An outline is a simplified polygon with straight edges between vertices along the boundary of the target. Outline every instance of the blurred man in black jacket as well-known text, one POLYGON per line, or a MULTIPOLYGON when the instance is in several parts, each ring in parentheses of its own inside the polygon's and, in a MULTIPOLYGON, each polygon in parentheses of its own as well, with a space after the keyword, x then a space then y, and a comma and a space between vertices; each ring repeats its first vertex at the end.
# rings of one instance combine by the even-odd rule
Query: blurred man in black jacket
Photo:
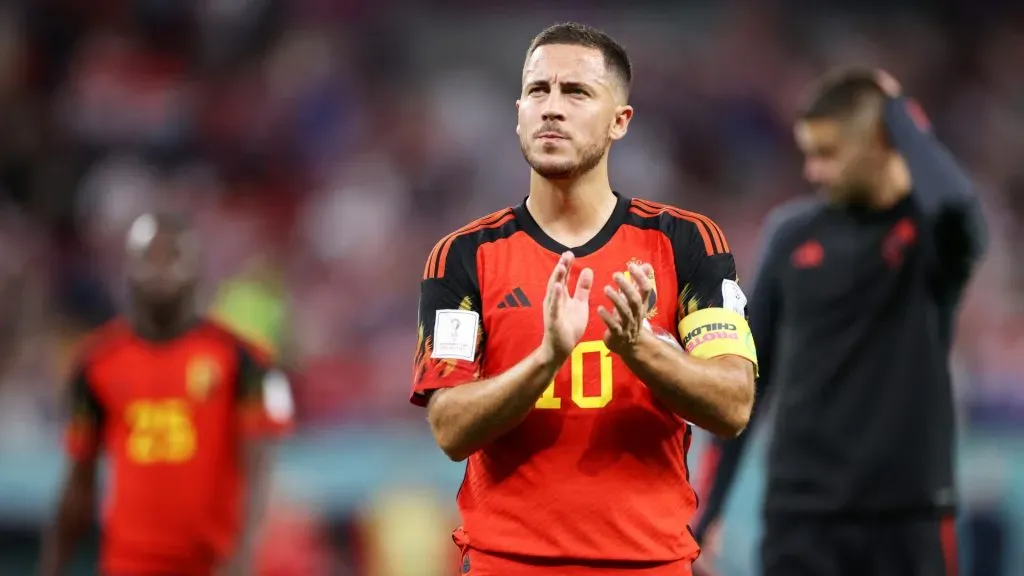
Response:
MULTIPOLYGON (((927 576, 955 574, 954 408, 948 359, 957 307, 965 286, 985 244, 985 227, 969 177, 932 134, 917 105, 903 97, 897 81, 882 71, 843 70, 825 77, 815 89, 794 131, 805 158, 805 177, 821 189, 821 198, 788 203, 770 216, 748 311, 760 358, 759 398, 770 388, 778 411, 768 460, 762 569, 767 576, 822 576, 859 575, 927 576)), ((696 532, 700 540, 713 531, 744 446, 752 434, 748 432, 735 440, 717 442, 717 470, 700 470, 714 476, 696 532)))

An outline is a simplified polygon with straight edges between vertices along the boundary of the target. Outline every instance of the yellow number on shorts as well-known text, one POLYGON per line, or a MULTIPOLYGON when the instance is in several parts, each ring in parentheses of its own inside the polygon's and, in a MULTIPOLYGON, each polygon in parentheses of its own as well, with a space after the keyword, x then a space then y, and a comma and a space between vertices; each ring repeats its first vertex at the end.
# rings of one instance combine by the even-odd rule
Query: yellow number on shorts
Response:
MULTIPOLYGON (((611 401, 613 395, 612 376, 613 372, 611 354, 602 340, 580 342, 573 350, 570 357, 571 396, 574 404, 580 408, 589 409, 603 408, 611 401), (584 394, 584 372, 583 365, 585 354, 596 353, 600 355, 600 394, 596 396, 588 396, 584 394)), ((535 405, 538 409, 557 409, 561 407, 561 399, 555 395, 555 383, 553 379, 535 405)))
POLYGON ((192 458, 196 450, 197 436, 187 403, 182 400, 166 400, 162 401, 138 401, 131 404, 126 411, 126 417, 130 429, 127 444, 128 457, 139 464, 174 463, 182 463, 192 458))

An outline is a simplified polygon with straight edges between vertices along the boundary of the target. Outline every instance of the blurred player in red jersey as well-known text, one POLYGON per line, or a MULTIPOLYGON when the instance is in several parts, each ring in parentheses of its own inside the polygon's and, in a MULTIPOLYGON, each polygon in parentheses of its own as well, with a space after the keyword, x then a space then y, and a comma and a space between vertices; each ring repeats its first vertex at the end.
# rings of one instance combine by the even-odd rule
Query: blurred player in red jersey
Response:
POLYGON ((264 505, 271 459, 269 439, 290 426, 293 408, 289 382, 281 372, 271 367, 264 355, 197 314, 195 294, 200 272, 199 240, 185 220, 168 215, 144 215, 132 225, 127 241, 127 268, 131 299, 129 314, 99 329, 80 357, 70 387, 72 414, 67 435, 67 449, 71 459, 53 528, 45 537, 41 573, 47 576, 60 574, 72 555, 77 541, 93 519, 98 455, 103 450, 110 459, 112 476, 102 520, 101 575, 106 576, 227 576, 251 574, 256 531, 264 505))
POLYGON ((700 551, 687 526, 697 506, 685 460, 693 423, 722 436, 735 436, 745 427, 753 405, 756 354, 745 317, 745 298, 738 285, 733 257, 720 227, 702 215, 621 195, 610 188, 607 160, 611 143, 625 136, 634 111, 627 103, 632 71, 625 51, 606 34, 579 24, 560 24, 543 31, 528 48, 516 126, 524 155, 532 170, 529 195, 520 205, 493 213, 441 239, 428 258, 422 280, 412 402, 426 407, 435 441, 453 461, 469 460, 458 502, 464 525, 453 534, 462 551, 462 573, 473 576, 687 575, 700 551))

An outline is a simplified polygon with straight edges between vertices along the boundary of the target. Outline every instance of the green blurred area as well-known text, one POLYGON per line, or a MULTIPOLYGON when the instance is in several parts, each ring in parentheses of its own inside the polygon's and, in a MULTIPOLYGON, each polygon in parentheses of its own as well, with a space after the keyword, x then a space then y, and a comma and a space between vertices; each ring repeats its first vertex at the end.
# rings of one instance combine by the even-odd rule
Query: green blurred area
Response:
POLYGON ((276 358, 281 359, 287 332, 287 306, 281 281, 277 271, 263 264, 254 264, 244 272, 224 282, 219 286, 209 311, 212 317, 221 322, 241 337, 272 354, 276 358))

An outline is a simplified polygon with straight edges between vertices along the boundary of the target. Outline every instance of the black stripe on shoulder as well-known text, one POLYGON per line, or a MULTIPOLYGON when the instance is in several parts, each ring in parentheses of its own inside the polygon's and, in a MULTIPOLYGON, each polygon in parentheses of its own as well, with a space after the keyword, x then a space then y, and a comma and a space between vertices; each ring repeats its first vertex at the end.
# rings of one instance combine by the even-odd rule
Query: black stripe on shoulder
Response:
POLYGON ((475 253, 475 248, 480 242, 478 232, 494 228, 499 228, 505 223, 514 219, 512 208, 504 208, 476 220, 442 237, 433 247, 428 257, 423 273, 423 280, 442 277, 450 270, 448 266, 453 246, 459 245, 458 249, 464 251, 469 250, 475 253))
POLYGON ((514 216, 503 221, 500 225, 481 229, 473 233, 475 244, 477 248, 482 245, 505 239, 510 237, 522 229, 520 221, 514 216))
MULTIPOLYGON (((482 245, 508 238, 520 230, 521 228, 511 208, 507 208, 478 224, 442 241, 431 255, 434 267, 433 277, 428 274, 427 278, 434 277, 446 277, 453 274, 467 274, 472 277, 475 284, 476 268, 476 253, 482 245)), ((428 268, 432 264, 428 261, 428 268)))
POLYGON ((670 226, 671 217, 664 213, 651 213, 640 208, 635 208, 631 206, 625 217, 624 224, 637 228, 645 230, 658 230, 670 236, 671 224, 670 226))
POLYGON ((726 236, 720 227, 711 218, 700 213, 685 210, 672 206, 640 199, 633 199, 630 209, 630 215, 634 217, 656 219, 658 224, 657 228, 678 242, 695 237, 699 237, 707 254, 711 255, 729 253, 730 249, 726 236))

